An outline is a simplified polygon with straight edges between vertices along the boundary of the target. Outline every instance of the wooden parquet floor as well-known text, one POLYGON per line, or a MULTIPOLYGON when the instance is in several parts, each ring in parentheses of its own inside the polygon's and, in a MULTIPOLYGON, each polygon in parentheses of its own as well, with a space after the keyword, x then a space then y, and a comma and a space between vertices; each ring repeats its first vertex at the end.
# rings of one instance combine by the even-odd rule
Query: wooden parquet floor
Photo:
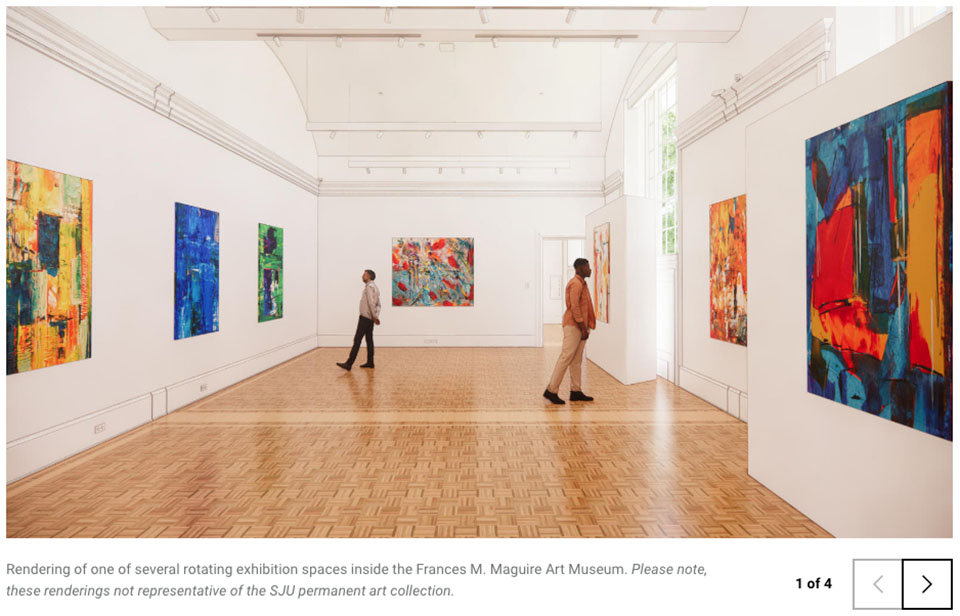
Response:
POLYGON ((334 364, 347 354, 343 349, 317 349, 13 484, 7 487, 7 537, 823 537, 829 534, 747 475, 747 425, 663 380, 626 387, 587 361, 583 389, 597 400, 554 408, 540 396, 560 348, 550 343, 542 349, 377 349, 377 369, 344 372, 334 364))

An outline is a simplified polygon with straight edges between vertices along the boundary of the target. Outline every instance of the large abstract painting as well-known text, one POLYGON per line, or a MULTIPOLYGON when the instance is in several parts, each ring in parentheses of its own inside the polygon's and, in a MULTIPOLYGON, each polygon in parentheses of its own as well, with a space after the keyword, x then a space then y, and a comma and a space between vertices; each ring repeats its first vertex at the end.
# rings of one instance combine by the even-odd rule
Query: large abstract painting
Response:
POLYGON ((747 346, 747 279, 746 256, 746 195, 741 195, 711 205, 709 214, 710 234, 710 301, 711 311, 710 334, 712 338, 747 346))
POLYGON ((610 273, 610 222, 595 227, 593 237, 594 264, 593 268, 594 284, 594 298, 595 312, 597 320, 609 323, 609 295, 610 273))
POLYGON ((92 181, 79 177, 7 160, 7 356, 6 371, 8 375, 84 359, 91 357, 92 221, 92 181))
POLYGON ((219 213, 181 203, 176 203, 175 244, 175 340, 218 331, 219 327, 219 213))
POLYGON ((952 441, 952 82, 947 82, 806 140, 806 244, 808 325, 808 391, 919 430, 952 441))
POLYGON ((397 306, 472 306, 474 302, 474 238, 394 238, 392 252, 392 305, 397 306))
POLYGON ((283 229, 260 223, 259 228, 258 252, 259 256, 258 271, 258 318, 259 322, 282 318, 283 314, 283 229))

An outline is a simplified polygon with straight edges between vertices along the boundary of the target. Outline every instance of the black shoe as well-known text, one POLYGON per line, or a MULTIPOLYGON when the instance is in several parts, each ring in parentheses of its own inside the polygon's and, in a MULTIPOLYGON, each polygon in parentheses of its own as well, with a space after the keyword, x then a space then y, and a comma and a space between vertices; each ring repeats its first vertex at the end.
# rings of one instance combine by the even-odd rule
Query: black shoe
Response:
POLYGON ((367 362, 369 363, 361 364, 360 367, 363 368, 371 368, 371 369, 375 367, 374 364, 367 362))
POLYGON ((571 390, 570 395, 570 401, 585 401, 589 402, 594 400, 594 398, 586 395, 579 391, 575 391, 571 390))
POLYGON ((337 362, 336 366, 337 365, 342 368, 348 371, 350 371, 352 367, 353 366, 349 363, 344 362, 344 363, 337 362))
POLYGON ((543 396, 554 404, 561 405, 565 404, 565 401, 560 398, 558 394, 550 392, 548 389, 545 389, 543 396))

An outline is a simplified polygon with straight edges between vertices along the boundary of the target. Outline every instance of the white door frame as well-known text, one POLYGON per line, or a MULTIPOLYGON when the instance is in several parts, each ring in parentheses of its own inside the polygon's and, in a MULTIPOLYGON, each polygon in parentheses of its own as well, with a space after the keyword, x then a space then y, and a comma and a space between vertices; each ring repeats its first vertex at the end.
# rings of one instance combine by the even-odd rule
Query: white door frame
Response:
MULTIPOLYGON (((537 346, 542 348, 543 342, 543 253, 544 240, 565 240, 576 239, 586 241, 586 236, 581 234, 557 234, 543 235, 538 233, 536 241, 536 258, 537 268, 536 277, 537 281, 536 286, 535 317, 537 346)), ((583 247, 586 253, 586 242, 583 247)))

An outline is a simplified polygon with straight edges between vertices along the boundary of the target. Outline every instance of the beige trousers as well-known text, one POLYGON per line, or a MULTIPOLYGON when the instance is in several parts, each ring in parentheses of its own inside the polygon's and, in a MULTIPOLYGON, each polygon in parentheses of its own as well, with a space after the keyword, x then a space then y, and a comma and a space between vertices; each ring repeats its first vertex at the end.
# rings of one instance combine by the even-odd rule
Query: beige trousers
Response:
POLYGON ((581 330, 576 326, 563 326, 563 335, 562 350, 547 388, 551 393, 557 393, 565 372, 569 367, 571 391, 581 391, 581 372, 582 358, 586 340, 581 340, 581 330))

